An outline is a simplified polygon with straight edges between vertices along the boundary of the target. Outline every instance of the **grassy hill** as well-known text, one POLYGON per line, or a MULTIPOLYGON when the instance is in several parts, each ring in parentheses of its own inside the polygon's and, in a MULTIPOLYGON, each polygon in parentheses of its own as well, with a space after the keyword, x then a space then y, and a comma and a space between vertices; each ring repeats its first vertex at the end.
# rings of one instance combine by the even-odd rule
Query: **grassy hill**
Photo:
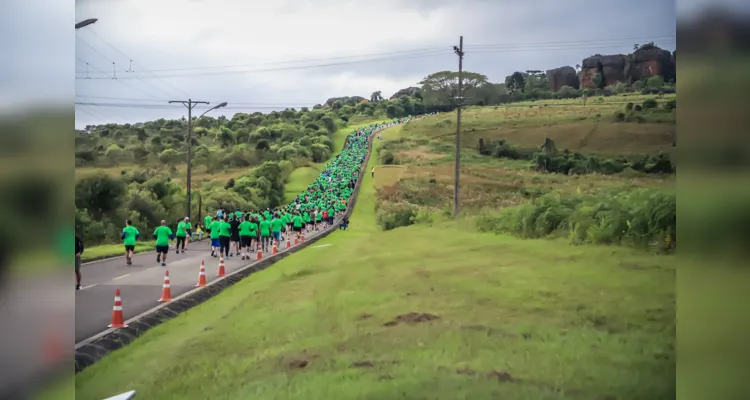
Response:
MULTIPOLYGON (((225 293, 152 330, 127 347, 117 351, 75 377, 76 398, 97 399, 135 388, 140 396, 163 399, 244 398, 280 399, 357 398, 574 398, 667 398, 675 395, 675 257, 616 246, 572 246, 563 239, 531 240, 477 231, 478 216, 449 222, 438 213, 416 225, 384 232, 379 226, 383 191, 409 182, 415 168, 443 168, 436 160, 444 154, 406 148, 402 151, 424 154, 415 165, 378 166, 373 179, 366 173, 349 231, 337 233, 228 289, 225 293)), ((489 175, 515 175, 525 183, 564 188, 572 185, 563 178, 523 172, 519 162, 483 157, 489 175)), ((404 144, 420 122, 406 128, 384 131, 385 141, 404 144)), ((614 177, 622 182, 639 178, 645 186, 662 184, 645 178, 614 177)), ((497 185, 479 177, 467 186, 497 185)), ((471 189, 462 188, 463 199, 473 199, 471 189)), ((379 158, 372 156, 368 167, 377 167, 379 158)), ((375 156, 383 142, 375 141, 375 156)))

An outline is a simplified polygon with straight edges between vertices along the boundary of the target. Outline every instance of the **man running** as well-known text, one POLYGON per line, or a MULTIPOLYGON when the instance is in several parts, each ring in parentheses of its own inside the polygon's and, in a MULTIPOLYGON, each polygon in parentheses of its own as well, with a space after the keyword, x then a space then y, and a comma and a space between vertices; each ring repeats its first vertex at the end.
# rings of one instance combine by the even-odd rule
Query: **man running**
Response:
POLYGON ((174 239, 174 235, 171 229, 166 225, 166 221, 162 219, 161 225, 154 230, 153 236, 156 240, 157 263, 161 262, 161 266, 166 267, 166 263, 169 246, 169 241, 174 239))
POLYGON ((80 290, 81 286, 81 274, 80 270, 81 264, 81 256, 84 250, 84 245, 82 240, 80 236, 76 234, 75 237, 75 268, 76 286, 76 290, 80 290))
POLYGON ((269 241, 271 236, 271 229, 270 231, 271 225, 267 218, 263 218, 259 224, 260 233, 261 237, 261 248, 263 252, 267 252, 268 246, 269 241))
POLYGON ((211 223, 207 227, 209 230, 209 235, 211 243, 211 257, 217 257, 216 251, 220 250, 219 229, 221 223, 218 217, 214 217, 211 223))
POLYGON ((252 241, 255 237, 257 233, 257 227, 250 220, 249 214, 244 216, 244 221, 241 222, 239 226, 239 231, 241 258, 242 260, 249 259, 249 252, 251 251, 252 241))
POLYGON ((126 222, 126 227, 123 228, 122 235, 123 243, 125 247, 125 256, 127 265, 132 265, 132 255, 133 257, 136 241, 139 237, 139 232, 136 228, 132 226, 132 221, 128 219, 126 222))
POLYGON ((187 236, 187 223, 185 222, 185 218, 181 218, 177 224, 176 239, 176 253, 179 254, 180 250, 183 254, 185 251, 185 244, 187 236))
POLYGON ((281 241, 281 236, 282 230, 285 225, 284 221, 279 217, 277 212, 271 222, 271 228, 272 234, 277 246, 278 246, 281 241))
POLYGON ((213 219, 210 215, 206 215, 204 218, 204 222, 203 229, 208 233, 210 230, 210 226, 213 220, 213 219))
POLYGON ((296 239, 299 239, 303 228, 304 222, 303 224, 303 219, 300 215, 299 212, 295 212, 295 213, 292 219, 293 230, 294 230, 296 237, 296 239))
POLYGON ((231 225, 225 219, 221 219, 218 228, 218 237, 220 246, 219 255, 223 254, 225 257, 229 257, 229 253, 231 234, 231 225))
POLYGON ((230 240, 231 246, 230 257, 231 257, 235 254, 240 255, 240 242, 239 227, 241 223, 241 216, 237 216, 236 214, 230 214, 230 218, 229 222, 231 227, 230 232, 230 240))

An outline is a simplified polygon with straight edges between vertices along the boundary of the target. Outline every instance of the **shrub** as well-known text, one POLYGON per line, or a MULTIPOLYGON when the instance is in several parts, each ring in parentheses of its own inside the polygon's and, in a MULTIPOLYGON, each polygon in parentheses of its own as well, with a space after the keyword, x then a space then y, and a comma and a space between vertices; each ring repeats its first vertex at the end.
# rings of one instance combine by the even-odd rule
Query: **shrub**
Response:
POLYGON ((634 105, 634 103, 632 102, 628 102, 625 107, 626 111, 631 111, 633 109, 634 105))
POLYGON ((621 112, 617 112, 616 114, 615 112, 615 119, 617 122, 621 122, 625 121, 625 113, 621 112))
POLYGON ((407 202, 394 203, 392 202, 383 202, 378 205, 376 213, 376 220, 383 230, 390 230, 399 227, 412 225, 414 222, 414 218, 418 215, 419 208, 416 206, 407 202))
POLYGON ((658 107, 658 104, 656 100, 654 99, 648 99, 643 102, 642 107, 644 109, 653 109, 658 107))
POLYGON ((671 111, 676 109, 676 100, 673 99, 666 102, 663 107, 666 110, 671 111))
POLYGON ((380 153, 379 158, 380 163, 384 165, 393 165, 395 162, 395 158, 394 154, 390 151, 384 151, 380 153))
POLYGON ((638 112, 642 111, 643 109, 641 105, 635 105, 633 109, 633 111, 638 112))

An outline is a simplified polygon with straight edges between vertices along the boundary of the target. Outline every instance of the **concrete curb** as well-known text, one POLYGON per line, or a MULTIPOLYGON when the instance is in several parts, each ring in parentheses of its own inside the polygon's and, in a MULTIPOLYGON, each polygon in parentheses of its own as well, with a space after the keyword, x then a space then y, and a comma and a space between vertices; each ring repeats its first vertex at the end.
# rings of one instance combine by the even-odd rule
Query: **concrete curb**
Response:
MULTIPOLYGON (((108 354, 129 344, 152 328, 169 320, 217 295, 225 289, 254 273, 264 270, 278 261, 307 247, 330 234, 338 229, 340 218, 335 221, 333 226, 318 234, 303 243, 256 262, 252 263, 217 280, 213 281, 205 287, 194 289, 176 298, 170 302, 159 305, 126 321, 129 327, 121 329, 108 329, 76 344, 75 349, 75 370, 76 374, 100 360, 108 354)), ((368 137, 368 151, 360 170, 355 188, 344 215, 349 218, 353 211, 372 151, 374 132, 368 137)))

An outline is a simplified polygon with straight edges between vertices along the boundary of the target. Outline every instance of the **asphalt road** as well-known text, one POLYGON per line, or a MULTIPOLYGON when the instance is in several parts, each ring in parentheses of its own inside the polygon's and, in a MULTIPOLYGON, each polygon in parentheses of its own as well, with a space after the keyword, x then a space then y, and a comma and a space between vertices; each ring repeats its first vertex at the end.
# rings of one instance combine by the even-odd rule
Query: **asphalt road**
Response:
MULTIPOLYGON (((210 243, 205 241, 188 243, 184 254, 176 254, 171 247, 168 254, 166 268, 156 262, 156 252, 151 252, 134 255, 132 265, 126 265, 124 257, 91 262, 81 266, 82 280, 82 289, 76 292, 75 303, 75 342, 77 343, 108 329, 111 320, 116 288, 120 288, 125 321, 159 305, 165 273, 165 269, 169 271, 172 299, 193 289, 198 281, 201 261, 205 261, 207 283, 219 278, 216 276, 219 259, 210 256, 210 243)), ((243 260, 238 256, 225 258, 225 270, 227 274, 256 262, 254 253, 251 261, 243 260)), ((285 251, 286 242, 282 242, 278 252, 285 251)), ((313 238, 317 232, 306 234, 306 238, 313 238)), ((272 254, 268 252, 262 256, 267 257, 272 254)))

